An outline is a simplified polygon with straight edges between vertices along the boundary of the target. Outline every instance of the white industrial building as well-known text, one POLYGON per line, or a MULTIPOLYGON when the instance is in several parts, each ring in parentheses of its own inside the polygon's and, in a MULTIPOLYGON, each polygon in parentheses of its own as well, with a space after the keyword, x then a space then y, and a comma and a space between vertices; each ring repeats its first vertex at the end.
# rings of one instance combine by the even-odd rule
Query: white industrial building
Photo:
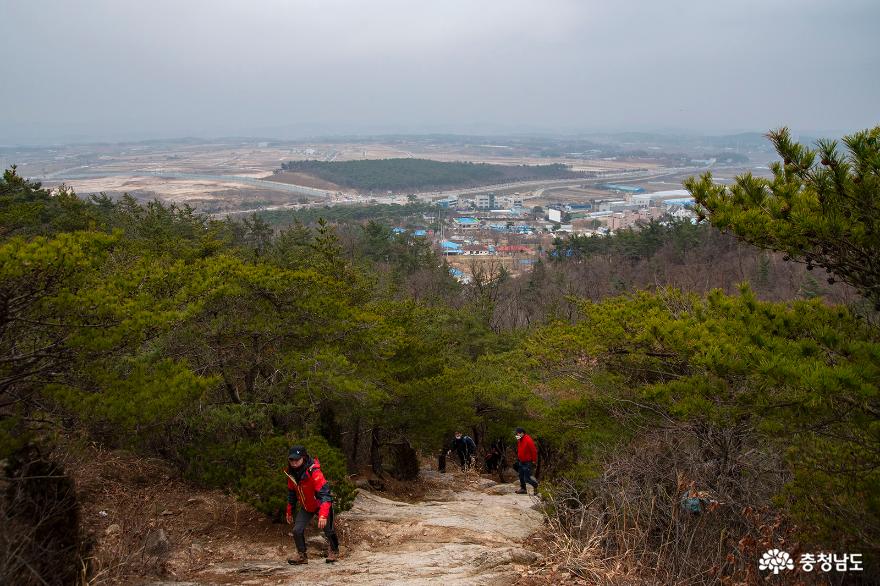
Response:
POLYGON ((476 208, 480 210, 490 210, 494 209, 495 205, 495 195, 490 193, 491 194, 478 194, 476 197, 476 208))

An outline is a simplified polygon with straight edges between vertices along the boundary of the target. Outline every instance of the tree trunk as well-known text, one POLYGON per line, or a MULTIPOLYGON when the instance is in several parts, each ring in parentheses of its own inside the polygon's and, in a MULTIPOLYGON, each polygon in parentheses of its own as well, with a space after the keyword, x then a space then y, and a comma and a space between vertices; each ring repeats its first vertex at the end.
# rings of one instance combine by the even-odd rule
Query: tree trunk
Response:
POLYGON ((234 384, 228 378, 224 369, 223 374, 223 379, 228 393, 231 401, 236 404, 241 404, 241 399, 238 390, 234 384))
POLYGON ((352 430, 353 434, 350 454, 349 459, 350 467, 353 471, 357 471, 358 457, 361 429, 361 421, 360 416, 356 416, 352 430))
POLYGON ((374 426, 371 431, 371 440, 370 453, 371 467, 374 474, 381 477, 383 473, 380 435, 381 431, 379 427, 374 426))

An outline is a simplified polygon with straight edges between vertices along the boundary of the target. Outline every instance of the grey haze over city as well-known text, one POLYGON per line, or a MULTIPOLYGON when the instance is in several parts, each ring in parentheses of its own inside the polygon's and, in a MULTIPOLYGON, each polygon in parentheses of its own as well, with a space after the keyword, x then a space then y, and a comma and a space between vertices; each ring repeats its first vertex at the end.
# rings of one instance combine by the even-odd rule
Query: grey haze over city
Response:
POLYGON ((880 119, 880 45, 876 37, 880 3, 875 0, 723 0, 623 0, 619 1, 563 0, 387 0, 115 1, 0 0, 0 49, 6 68, 0 100, 0 144, 39 144, 70 141, 113 141, 182 137, 256 136, 273 138, 388 133, 558 133, 638 131, 709 134, 760 131, 786 124, 799 131, 834 135, 877 124, 880 119))

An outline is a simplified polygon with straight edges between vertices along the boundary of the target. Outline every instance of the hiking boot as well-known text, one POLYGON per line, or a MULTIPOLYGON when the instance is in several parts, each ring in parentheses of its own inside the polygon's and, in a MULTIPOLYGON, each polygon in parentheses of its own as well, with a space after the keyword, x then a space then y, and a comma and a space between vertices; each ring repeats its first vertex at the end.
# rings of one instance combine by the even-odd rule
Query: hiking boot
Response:
POLYGON ((326 557, 325 562, 328 563, 333 563, 337 561, 338 560, 339 552, 334 550, 330 549, 326 557))
POLYGON ((288 559, 288 563, 292 565, 307 564, 307 554, 304 552, 297 552, 294 557, 288 559))
POLYGON ((520 489, 516 491, 515 494, 527 494, 527 493, 526 489, 520 489))

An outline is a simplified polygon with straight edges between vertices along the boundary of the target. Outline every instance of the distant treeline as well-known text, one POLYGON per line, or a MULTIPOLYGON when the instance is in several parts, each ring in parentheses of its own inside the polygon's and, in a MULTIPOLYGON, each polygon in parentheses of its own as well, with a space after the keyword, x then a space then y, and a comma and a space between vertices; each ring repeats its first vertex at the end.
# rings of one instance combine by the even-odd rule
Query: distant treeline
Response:
POLYGON ((330 223, 360 222, 370 220, 389 222, 397 222, 437 210, 436 206, 423 202, 416 201, 402 205, 398 204, 381 204, 339 205, 304 208, 292 212, 287 210, 274 210, 260 212, 256 215, 273 226, 288 226, 298 222, 307 226, 317 224, 319 219, 323 219, 330 223))
POLYGON ((584 174, 572 172, 566 165, 556 164, 535 166, 525 165, 512 166, 465 162, 444 162, 422 159, 397 158, 391 159, 328 162, 312 160, 282 163, 282 170, 309 174, 341 186, 366 190, 381 190, 400 191, 463 187, 515 181, 580 177, 584 174))

